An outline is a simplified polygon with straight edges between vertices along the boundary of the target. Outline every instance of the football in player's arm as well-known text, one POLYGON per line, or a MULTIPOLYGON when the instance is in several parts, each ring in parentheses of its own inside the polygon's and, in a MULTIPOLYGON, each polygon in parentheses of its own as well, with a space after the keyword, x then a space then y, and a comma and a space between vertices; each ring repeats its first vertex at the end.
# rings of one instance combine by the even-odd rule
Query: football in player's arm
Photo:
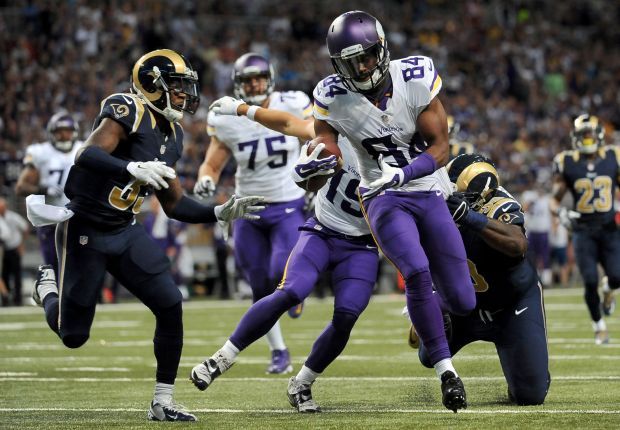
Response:
POLYGON ((44 307, 48 324, 68 348, 78 348, 88 340, 104 275, 107 270, 155 314, 154 354, 157 362, 155 391, 148 413, 148 419, 160 421, 195 421, 196 417, 173 402, 173 391, 183 344, 182 297, 171 276, 169 259, 135 220, 146 195, 154 191, 168 217, 191 223, 217 222, 226 223, 238 217, 257 218, 251 213, 264 208, 254 205, 263 200, 259 197, 232 198, 223 205, 213 207, 201 204, 184 195, 173 167, 182 154, 183 130, 179 123, 185 111, 193 115, 199 103, 198 81, 196 73, 182 55, 167 49, 148 52, 136 62, 132 71, 132 93, 113 94, 103 101, 92 132, 70 171, 65 190, 70 201, 67 206, 75 215, 57 226, 57 239, 60 268, 57 281, 51 266, 41 265, 33 293, 33 300, 44 307))
MULTIPOLYGON (((527 247, 524 225, 524 215, 520 205, 506 190, 499 186, 499 178, 492 162, 485 157, 475 154, 457 156, 448 166, 449 177, 456 185, 457 191, 449 197, 447 203, 464 241, 471 275, 476 291, 477 305, 475 311, 466 316, 450 315, 449 346, 453 355, 469 343, 480 340, 494 342, 507 381, 509 399, 520 405, 534 405, 543 403, 550 383, 547 342, 542 290, 535 269, 525 256, 527 247)), ((425 366, 430 367, 431 363, 424 344, 420 343, 419 358, 425 366)), ((418 337, 411 326, 409 343, 415 345, 418 337)))
POLYGON ((573 149, 561 152, 554 158, 554 169, 555 173, 552 210, 564 225, 572 229, 572 238, 578 267, 585 284, 585 299, 592 322, 596 344, 605 344, 609 342, 609 335, 603 315, 611 315, 615 307, 614 293, 620 286, 620 233, 614 221, 614 196, 620 181, 620 147, 604 146, 604 128, 599 119, 593 115, 583 114, 575 119, 571 136, 573 149), (598 268, 600 262, 608 278, 601 302, 598 290, 599 283, 598 268), (574 205, 573 210, 559 205, 568 190, 572 194, 574 205))

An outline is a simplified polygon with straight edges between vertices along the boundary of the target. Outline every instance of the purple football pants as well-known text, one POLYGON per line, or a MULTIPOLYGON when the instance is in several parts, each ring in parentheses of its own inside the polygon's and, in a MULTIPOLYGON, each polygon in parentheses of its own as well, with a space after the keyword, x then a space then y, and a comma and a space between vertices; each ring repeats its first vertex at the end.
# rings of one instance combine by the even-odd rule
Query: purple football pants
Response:
POLYGON ((299 235, 298 229, 304 222, 303 208, 304 198, 288 202, 268 204, 264 210, 256 213, 262 217, 255 221, 239 219, 233 223, 234 251, 236 262, 241 269, 246 280, 250 284, 253 294, 253 300, 257 301, 273 292, 283 274, 286 261, 299 235))
POLYGON ((433 283, 446 309, 443 310, 459 315, 466 315, 474 309, 476 303, 474 290, 469 273, 466 256, 462 239, 443 198, 439 192, 387 192, 364 202, 365 213, 374 237, 382 251, 401 273, 405 279, 407 304, 410 316, 418 334, 426 347, 433 365, 443 359, 451 357, 443 326, 442 311, 438 301, 433 296, 433 283))
POLYGON ((351 331, 359 316, 368 305, 377 276, 378 262, 377 249, 370 237, 354 238, 346 238, 320 225, 320 231, 315 228, 317 221, 311 218, 305 226, 288 260, 284 276, 280 285, 274 293, 254 303, 248 310, 239 323, 229 340, 237 347, 242 350, 264 335, 287 309, 301 302, 310 294, 322 272, 331 269, 334 288, 334 313, 331 321, 315 342, 305 365, 314 371, 320 373, 340 354, 346 345, 351 331))

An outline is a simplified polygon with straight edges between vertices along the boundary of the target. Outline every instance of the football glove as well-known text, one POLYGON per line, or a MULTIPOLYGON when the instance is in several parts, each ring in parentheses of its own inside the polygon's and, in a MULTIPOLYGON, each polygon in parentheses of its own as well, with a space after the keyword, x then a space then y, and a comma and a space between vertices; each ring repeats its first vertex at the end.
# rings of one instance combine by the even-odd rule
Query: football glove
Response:
POLYGON ((293 179, 297 182, 302 182, 314 176, 321 175, 330 175, 334 173, 337 162, 335 155, 320 159, 318 158, 320 153, 325 147, 325 143, 318 143, 310 155, 307 155, 308 144, 304 144, 301 148, 300 156, 296 163, 292 172, 293 179))
POLYGON ((215 206, 214 211, 219 225, 226 231, 229 223, 233 220, 239 218, 250 220, 256 220, 260 219, 260 216, 252 213, 265 209, 265 206, 256 204, 264 202, 264 196, 235 197, 234 193, 228 201, 221 205, 215 206))
POLYGON ((214 195, 216 190, 216 186, 214 181, 209 175, 205 175, 201 177, 196 183, 193 190, 194 194, 201 198, 205 198, 210 197, 214 195))
POLYGON ((209 110, 210 110, 217 114, 224 115, 231 115, 238 116, 237 109, 240 105, 245 104, 245 102, 234 98, 229 96, 225 96, 216 100, 209 106, 209 110))
POLYGON ((364 193, 362 197, 365 199, 376 195, 390 188, 402 186, 405 181, 405 175, 402 169, 400 168, 389 165, 384 159, 383 154, 381 154, 378 159, 378 163, 382 173, 380 178, 377 179, 369 184, 369 190, 364 193))
POLYGON ((570 229, 574 226, 575 220, 581 218, 581 213, 576 211, 570 210, 565 207, 560 207, 558 210, 558 215, 560 223, 565 227, 570 229))
POLYGON ((165 165, 165 162, 159 161, 149 161, 147 162, 130 162, 127 166, 127 170, 135 180, 140 181, 152 186, 157 190, 170 188, 165 178, 172 179, 176 178, 175 170, 165 165))
POLYGON ((460 224, 465 220, 468 214, 470 209, 467 202, 464 198, 451 194, 446 201, 449 210, 455 223, 460 224))

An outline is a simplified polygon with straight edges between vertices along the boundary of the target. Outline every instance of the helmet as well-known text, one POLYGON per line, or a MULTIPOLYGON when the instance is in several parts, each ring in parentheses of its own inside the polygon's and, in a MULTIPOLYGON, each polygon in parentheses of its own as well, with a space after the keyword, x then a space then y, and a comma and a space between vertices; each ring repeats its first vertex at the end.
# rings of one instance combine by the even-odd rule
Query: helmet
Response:
POLYGON ((177 122, 182 119, 183 111, 194 114, 199 106, 200 98, 197 74, 186 59, 180 54, 168 49, 161 49, 144 54, 134 65, 132 71, 132 81, 133 89, 151 108, 165 117, 168 121, 177 122), (184 94, 185 98, 181 106, 172 103, 171 94, 184 94))
POLYGON ((458 123, 452 115, 448 115, 447 118, 448 132, 450 139, 452 139, 456 138, 460 130, 460 123, 458 123))
POLYGON ((344 85, 352 91, 363 93, 371 92, 380 86, 388 75, 389 64, 390 60, 383 28, 379 21, 371 15, 362 11, 350 11, 341 15, 334 20, 329 28, 326 40, 332 64, 336 72, 343 80, 344 85), (359 69, 363 65, 363 70, 359 69))
POLYGON ((234 86, 234 95, 248 104, 253 105, 261 105, 274 90, 275 76, 274 70, 272 66, 266 58, 256 53, 246 53, 237 59, 234 64, 232 72, 232 78, 234 86), (265 91, 259 94, 251 95, 246 94, 244 87, 244 82, 248 79, 254 77, 264 77, 267 81, 267 87, 265 91))
POLYGON ((596 116, 592 116, 588 114, 582 114, 575 119, 574 124, 574 128, 571 134, 571 140, 573 148, 578 150, 582 153, 587 154, 595 153, 603 142, 604 136, 604 129, 596 116))
POLYGON ((74 144, 78 137, 79 131, 79 126, 76 120, 66 111, 60 111, 53 115, 49 120, 46 127, 47 132, 49 136, 49 140, 56 149, 62 152, 68 152, 72 150, 74 144), (56 137, 55 132, 62 129, 67 129, 72 130, 72 135, 70 140, 58 140, 56 137))
POLYGON ((499 177, 492 161, 486 157, 479 154, 464 154, 457 157, 448 164, 447 168, 450 180, 457 185, 455 194, 462 196, 474 210, 478 210, 494 196, 495 192, 499 186, 499 177))

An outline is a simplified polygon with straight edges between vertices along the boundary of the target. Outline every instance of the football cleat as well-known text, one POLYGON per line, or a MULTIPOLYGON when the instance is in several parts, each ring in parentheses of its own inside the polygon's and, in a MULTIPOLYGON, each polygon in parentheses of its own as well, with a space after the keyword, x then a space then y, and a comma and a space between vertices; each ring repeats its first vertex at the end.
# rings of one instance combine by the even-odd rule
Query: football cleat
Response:
POLYGON ((608 277, 606 276, 602 278, 601 285, 602 283, 603 300, 601 305, 601 309, 604 315, 611 316, 615 310, 616 304, 615 291, 609 288, 608 277))
POLYGON ((299 413, 314 413, 321 412, 321 408, 313 401, 311 390, 311 385, 302 384, 298 382, 295 376, 290 378, 287 391, 287 395, 290 403, 299 413))
POLYGON ((199 390, 204 391, 212 384, 213 380, 232 367, 234 363, 229 360, 218 351, 214 356, 199 364, 193 368, 190 374, 190 379, 192 382, 199 390))
POLYGON ((451 371, 445 371, 441 376, 442 404, 448 409, 456 413, 458 409, 463 409, 467 408, 466 394, 462 380, 451 371))
POLYGON ((411 348, 415 349, 419 349, 420 345, 420 340, 417 334, 413 325, 413 323, 410 327, 408 337, 408 343, 411 348))
POLYGON ((299 318, 302 314, 304 306, 304 302, 302 300, 302 302, 290 308, 289 307, 288 313, 289 317, 294 319, 299 318))
POLYGON ((595 332, 595 344, 598 345, 608 344, 610 339, 609 335, 607 330, 599 330, 595 332))
POLYGON ((52 266, 48 264, 38 266, 38 271, 37 278, 34 284, 31 298, 36 306, 42 306, 43 299, 50 293, 58 293, 56 282, 55 274, 52 266))
POLYGON ((290 355, 288 349, 282 350, 273 350, 272 355, 271 362, 266 371, 266 373, 271 374, 284 374, 292 372, 293 368, 291 364, 290 355))
POLYGON ((197 418, 192 414, 185 410, 183 406, 174 403, 164 404, 160 403, 155 400, 152 400, 148 414, 148 419, 152 421, 197 421, 197 418))

